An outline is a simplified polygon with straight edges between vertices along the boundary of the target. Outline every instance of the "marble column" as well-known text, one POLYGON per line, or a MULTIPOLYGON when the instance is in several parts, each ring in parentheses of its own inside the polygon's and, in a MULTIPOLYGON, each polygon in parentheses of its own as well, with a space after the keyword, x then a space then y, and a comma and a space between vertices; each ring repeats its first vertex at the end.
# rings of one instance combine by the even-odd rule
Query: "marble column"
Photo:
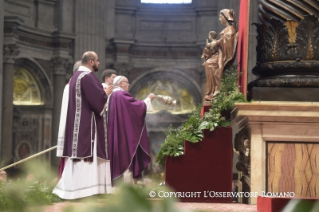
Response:
POLYGON ((2 98, 2 120, 1 132, 2 130, 1 139, 1 157, 2 165, 7 165, 11 162, 13 162, 12 138, 13 118, 13 92, 14 70, 14 66, 15 58, 19 53, 18 46, 14 44, 8 44, 3 46, 3 75, 2 98))
MULTIPOLYGON (((66 79, 66 71, 72 69, 72 64, 69 59, 58 57, 51 59, 52 68, 51 66, 51 69, 54 77, 54 81, 53 102, 52 125, 52 137, 51 142, 52 142, 50 146, 54 146, 57 145, 57 141, 59 126, 61 107, 63 93, 66 83, 65 79, 66 79)), ((56 151, 52 151, 51 154, 51 164, 54 165, 58 165, 59 163, 59 158, 56 157, 56 151)))

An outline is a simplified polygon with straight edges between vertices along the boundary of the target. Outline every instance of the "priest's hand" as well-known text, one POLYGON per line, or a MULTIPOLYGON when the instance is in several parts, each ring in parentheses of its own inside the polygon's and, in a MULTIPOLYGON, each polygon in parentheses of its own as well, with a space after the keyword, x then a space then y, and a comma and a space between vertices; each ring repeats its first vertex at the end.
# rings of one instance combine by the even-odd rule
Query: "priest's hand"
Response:
POLYGON ((104 89, 104 90, 108 97, 113 91, 114 85, 110 85, 112 86, 109 86, 105 88, 104 89))
POLYGON ((155 94, 154 93, 150 93, 148 97, 148 99, 149 97, 151 101, 155 98, 155 94))

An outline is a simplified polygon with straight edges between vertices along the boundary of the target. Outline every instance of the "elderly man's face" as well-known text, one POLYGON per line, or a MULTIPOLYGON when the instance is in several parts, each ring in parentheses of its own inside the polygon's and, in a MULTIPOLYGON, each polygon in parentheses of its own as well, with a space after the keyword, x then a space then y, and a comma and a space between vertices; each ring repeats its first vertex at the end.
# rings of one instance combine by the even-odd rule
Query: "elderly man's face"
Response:
POLYGON ((120 84, 119 82, 119 85, 123 90, 128 92, 130 84, 129 83, 127 78, 123 78, 123 80, 121 80, 120 84))

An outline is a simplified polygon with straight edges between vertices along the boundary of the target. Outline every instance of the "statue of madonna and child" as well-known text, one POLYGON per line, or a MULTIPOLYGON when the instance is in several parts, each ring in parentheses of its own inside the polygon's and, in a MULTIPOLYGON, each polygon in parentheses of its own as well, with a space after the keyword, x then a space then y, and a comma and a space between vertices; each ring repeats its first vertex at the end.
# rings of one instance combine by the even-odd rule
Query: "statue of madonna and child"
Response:
POLYGON ((221 85, 221 80, 224 69, 234 61, 238 38, 237 23, 234 13, 233 9, 223 9, 220 13, 219 19, 222 25, 227 25, 220 34, 220 38, 221 39, 217 40, 217 33, 214 31, 210 31, 208 36, 211 42, 206 41, 206 46, 203 51, 202 58, 204 58, 204 63, 207 81, 206 84, 206 94, 204 98, 205 101, 211 101, 219 94, 221 85))

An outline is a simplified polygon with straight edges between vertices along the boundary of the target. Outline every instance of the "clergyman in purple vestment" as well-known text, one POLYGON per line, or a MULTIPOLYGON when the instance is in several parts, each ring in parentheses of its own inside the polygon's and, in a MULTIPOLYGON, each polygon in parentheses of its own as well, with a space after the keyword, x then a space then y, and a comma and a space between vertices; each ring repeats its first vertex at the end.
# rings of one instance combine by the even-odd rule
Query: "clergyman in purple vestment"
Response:
POLYGON ((114 80, 114 87, 113 92, 110 96, 108 102, 108 125, 107 129, 108 133, 108 154, 111 164, 111 176, 112 182, 114 185, 114 180, 122 176, 127 171, 132 172, 133 178, 138 179, 142 177, 142 171, 147 167, 150 162, 150 150, 147 135, 145 119, 148 104, 151 108, 151 101, 154 97, 154 94, 150 94, 146 100, 142 101, 134 99, 128 91, 129 85, 127 78, 122 76, 117 76, 114 80))
POLYGON ((63 199, 76 199, 102 193, 111 193, 110 163, 107 152, 106 127, 106 116, 100 116, 108 99, 108 95, 112 92, 112 87, 103 90, 102 85, 94 74, 98 69, 99 64, 98 57, 95 52, 85 52, 82 58, 82 64, 79 68, 73 75, 69 83, 68 91, 64 92, 58 138, 57 156, 66 158, 65 166, 61 177, 53 192, 63 199))
MULTIPOLYGON (((68 104, 67 106, 66 101, 68 101, 69 86, 69 81, 65 86, 63 93, 64 100, 65 104, 61 104, 63 105, 61 107, 60 122, 61 122, 66 115, 68 104)), ((58 179, 60 179, 62 175, 62 171, 63 172, 66 160, 66 158, 60 156, 63 154, 61 153, 56 155, 59 157, 61 157, 59 166, 58 175, 58 179)), ((81 60, 77 60, 73 67, 73 73, 80 69, 78 68, 81 66, 82 62, 81 60)), ((62 145, 61 147, 60 145, 60 150, 63 149, 62 145)), ((63 99, 62 102, 63 103, 63 99)), ((62 135, 62 132, 61 133, 62 135)), ((64 136, 64 133, 63 134, 64 136)))

